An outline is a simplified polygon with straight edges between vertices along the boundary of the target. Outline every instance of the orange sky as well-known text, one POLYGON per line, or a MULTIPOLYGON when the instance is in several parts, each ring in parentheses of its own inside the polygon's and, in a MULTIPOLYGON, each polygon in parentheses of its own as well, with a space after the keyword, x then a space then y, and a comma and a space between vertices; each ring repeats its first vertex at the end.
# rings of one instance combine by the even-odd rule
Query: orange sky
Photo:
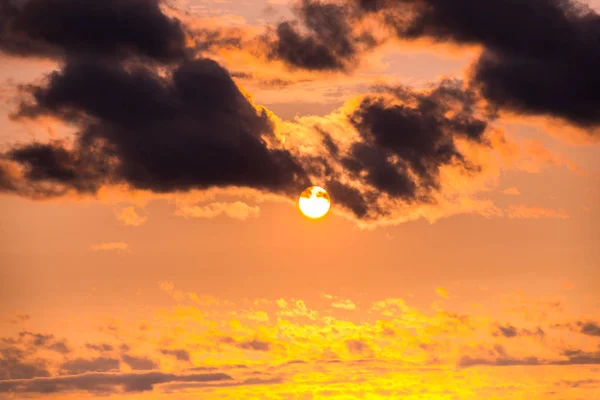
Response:
MULTIPOLYGON (((465 151, 484 166, 481 176, 465 178, 448 169, 442 177, 447 188, 437 205, 390 210, 394 218, 369 225, 362 224, 336 205, 332 195, 332 213, 315 222, 302 216, 293 202, 273 196, 230 190, 183 193, 130 192, 127 188, 103 187, 96 196, 68 196, 40 201, 9 194, 0 197, 0 398, 91 399, 302 399, 594 399, 600 389, 600 207, 600 146, 566 127, 548 127, 548 119, 506 115, 496 122, 508 144, 499 150, 470 148, 465 151), (28 368, 47 371, 47 376, 14 372, 28 368)), ((446 75, 464 77, 479 48, 393 44, 377 49, 351 75, 291 71, 254 59, 243 51, 227 50, 216 55, 230 71, 242 64, 259 78, 276 76, 295 82, 283 88, 266 86, 258 80, 234 79, 254 103, 274 112, 287 143, 311 146, 310 125, 316 123, 345 132, 336 115, 377 82, 397 83, 420 89, 446 75)), ((19 143, 73 136, 74 129, 56 120, 11 121, 18 85, 35 82, 59 66, 53 61, 0 55, 0 142, 3 148, 19 143)), ((277 21, 277 15, 262 12, 269 3, 283 15, 290 12, 288 2, 253 0, 243 2, 186 0, 178 2, 197 22, 209 17, 214 24, 248 26, 255 29, 277 21)), ((600 1, 588 3, 599 11, 600 1)))

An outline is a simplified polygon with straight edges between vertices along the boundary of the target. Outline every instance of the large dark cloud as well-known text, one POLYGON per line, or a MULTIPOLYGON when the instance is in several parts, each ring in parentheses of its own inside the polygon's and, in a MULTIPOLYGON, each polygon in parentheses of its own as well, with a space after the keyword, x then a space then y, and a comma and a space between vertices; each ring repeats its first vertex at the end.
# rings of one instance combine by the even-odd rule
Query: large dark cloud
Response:
POLYGON ((58 58, 75 55, 87 55, 122 58, 134 55, 165 62, 180 60, 186 56, 186 38, 183 25, 177 20, 167 17, 160 8, 161 0, 101 0, 92 2, 85 0, 3 0, 0 4, 0 51, 13 55, 24 56, 44 56, 58 58))
POLYGON ((330 180, 327 184, 336 200, 361 217, 382 216, 386 211, 377 208, 376 199, 382 195, 409 203, 415 202, 428 203, 434 201, 430 194, 441 189, 440 168, 449 165, 457 166, 467 173, 474 173, 479 170, 457 149, 456 140, 461 139, 486 146, 487 121, 476 113, 473 101, 473 93, 464 90, 460 81, 446 80, 429 91, 419 92, 403 87, 378 87, 380 93, 366 96, 347 118, 359 133, 360 139, 352 143, 347 152, 341 152, 338 146, 328 134, 322 132, 324 145, 331 160, 340 163, 353 182, 358 182, 369 190, 362 191, 341 182, 336 176, 324 171, 322 175, 330 180))
MULTIPOLYGON (((457 147, 457 139, 485 145, 486 120, 474 111, 475 95, 460 82, 449 80, 424 93, 401 87, 381 87, 373 94, 365 97, 347 118, 360 137, 349 148, 343 147, 325 132, 320 130, 326 152, 318 156, 285 150, 275 136, 273 123, 267 113, 249 102, 223 67, 210 59, 160 56, 149 51, 145 44, 128 39, 121 43, 109 35, 107 47, 89 45, 87 52, 80 52, 68 42, 55 44, 66 50, 61 68, 48 76, 45 83, 22 88, 29 99, 22 102, 13 117, 19 119, 52 116, 76 126, 78 131, 73 143, 58 142, 19 144, 0 155, 0 190, 32 197, 56 196, 72 191, 94 195, 102 185, 123 184, 156 192, 173 192, 216 187, 249 187, 294 197, 314 181, 327 187, 336 203, 363 219, 381 218, 390 212, 378 201, 383 197, 408 203, 432 203, 434 191, 441 191, 440 168, 455 165, 470 174, 478 170, 457 147), (136 55, 174 62, 159 71, 154 64, 142 65, 136 55), (132 51, 121 52, 122 46, 132 51)), ((362 17, 354 3, 338 5, 306 0, 296 10, 304 32, 284 22, 279 29, 290 29, 291 42, 282 41, 280 35, 272 44, 277 57, 299 67, 315 69, 342 69, 354 63, 361 51, 374 44, 372 36, 361 34, 355 25, 362 17)), ((180 26, 177 22, 162 16, 158 3, 147 1, 104 0, 104 7, 142 7, 169 26, 180 26)), ((207 35, 208 41, 220 42, 227 37, 207 35)), ((43 0, 28 0, 25 5, 43 0)))
POLYGON ((277 25, 272 35, 267 35, 268 55, 271 59, 279 59, 294 67, 310 70, 347 70, 356 64, 357 56, 364 51, 377 45, 377 40, 367 32, 359 32, 355 30, 357 20, 352 8, 348 6, 322 2, 317 0, 303 0, 299 7, 295 9, 298 21, 285 21, 277 25))
POLYGON ((377 202, 382 196, 407 203, 430 203, 434 201, 433 192, 441 190, 440 167, 453 165, 470 174, 479 171, 457 147, 457 140, 464 140, 485 146, 488 123, 475 109, 474 93, 464 89, 462 81, 447 80, 427 91, 416 91, 403 87, 378 87, 374 93, 365 97, 355 109, 349 112, 348 121, 358 133, 357 140, 344 149, 325 130, 317 130, 322 137, 325 153, 320 156, 288 151, 279 147, 272 122, 265 111, 252 105, 236 86, 228 72, 215 62, 207 59, 182 62, 162 76, 151 68, 83 58, 69 60, 62 69, 51 74, 45 84, 25 88, 32 99, 21 104, 14 118, 33 118, 50 115, 75 125, 80 129, 72 146, 59 142, 25 144, 13 147, 3 155, 5 161, 22 166, 24 177, 20 180, 7 172, 1 181, 4 190, 32 196, 49 196, 63 194, 69 190, 93 194, 103 185, 124 183, 133 187, 158 192, 171 192, 229 186, 246 187, 295 196, 314 180, 326 186, 337 203, 362 219, 377 219, 389 212, 377 202))
POLYGON ((356 2, 368 13, 382 16, 383 21, 401 38, 408 39, 427 37, 443 42, 483 45, 484 51, 473 71, 474 84, 495 106, 525 114, 555 116, 582 127, 597 126, 600 122, 600 81, 595 77, 600 67, 600 17, 593 11, 577 2, 565 0, 492 0, 483 2, 476 0, 380 0, 374 1, 362 0, 356 2))
POLYGON ((105 373, 92 373, 70 376, 31 379, 27 380, 23 379, 0 381, 0 393, 12 392, 21 393, 42 393, 47 394, 71 391, 82 391, 106 393, 115 392, 120 386, 124 392, 140 392, 151 391, 155 385, 159 384, 181 382, 211 382, 228 381, 232 379, 229 375, 221 373, 180 375, 157 372, 149 372, 140 374, 128 373, 109 374, 105 373))
POLYGON ((27 88, 34 100, 21 106, 15 118, 31 118, 43 115, 52 115, 75 124, 81 129, 74 147, 68 150, 63 144, 31 144, 14 147, 4 157, 25 167, 27 179, 32 182, 42 181, 54 183, 82 192, 95 192, 102 184, 121 182, 137 187, 162 192, 221 186, 247 186, 281 193, 308 184, 303 171, 287 151, 268 147, 267 140, 275 141, 272 124, 265 112, 256 110, 239 90, 225 69, 211 59, 201 59, 183 62, 165 76, 160 76, 153 70, 139 66, 127 68, 117 63, 86 60, 71 60, 61 70, 51 74, 46 85, 27 88))
POLYGON ((24 87, 32 101, 22 105, 14 118, 33 118, 44 115, 54 116, 75 126, 80 130, 72 144, 60 142, 22 144, 14 146, 3 154, 0 161, 0 191, 17 193, 35 198, 62 195, 70 191, 93 194, 104 184, 127 183, 134 187, 161 192, 220 186, 246 186, 282 193, 309 184, 304 172, 287 151, 269 147, 268 142, 275 142, 272 123, 264 111, 257 111, 241 92, 223 67, 208 59, 195 59, 192 53, 218 46, 237 46, 240 38, 218 31, 185 27, 179 20, 168 17, 162 12, 160 0, 101 0, 91 3, 81 0, 8 0, 0 3, 0 51, 11 55, 53 57, 62 61, 61 69, 49 75, 46 85, 24 87), (160 72, 152 63, 141 64, 140 58, 172 64, 160 72), (11 163, 23 166, 24 176, 20 179, 11 163), (196 43, 187 48, 186 32, 195 37, 196 43))

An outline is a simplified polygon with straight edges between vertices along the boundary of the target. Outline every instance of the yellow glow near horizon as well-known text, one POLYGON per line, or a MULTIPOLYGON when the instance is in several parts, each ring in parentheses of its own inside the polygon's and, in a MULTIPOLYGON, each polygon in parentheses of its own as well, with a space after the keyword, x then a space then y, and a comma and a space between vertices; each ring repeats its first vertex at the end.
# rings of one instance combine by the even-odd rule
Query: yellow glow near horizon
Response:
POLYGON ((326 190, 318 186, 313 186, 306 189, 301 195, 299 199, 299 208, 304 215, 312 219, 316 219, 321 218, 327 214, 331 205, 330 198, 326 190))

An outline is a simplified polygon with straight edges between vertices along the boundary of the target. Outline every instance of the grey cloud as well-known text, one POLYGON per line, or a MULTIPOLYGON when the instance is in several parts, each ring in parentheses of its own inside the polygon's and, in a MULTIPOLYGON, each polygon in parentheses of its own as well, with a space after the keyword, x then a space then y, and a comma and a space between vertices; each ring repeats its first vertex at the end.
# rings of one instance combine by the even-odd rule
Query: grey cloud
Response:
POLYGON ((239 348, 247 350, 264 351, 268 351, 271 349, 271 345, 269 342, 261 341, 257 339, 254 339, 250 341, 244 341, 237 344, 235 345, 239 348))
POLYGON ((591 336, 600 336, 600 325, 597 324, 593 322, 589 322, 583 323, 584 322, 579 322, 578 326, 579 325, 581 329, 581 333, 591 336))
POLYGON ((190 360, 190 355, 188 351, 184 349, 161 349, 160 352, 165 355, 171 356, 175 358, 180 361, 184 361, 189 362, 190 360))
POLYGON ((70 375, 82 374, 88 372, 104 372, 115 371, 119 369, 120 363, 118 359, 106 357, 91 358, 93 359, 78 358, 64 362, 60 367, 61 374, 70 375))
POLYGON ((113 350, 115 348, 111 345, 107 344, 94 344, 86 343, 85 347, 88 349, 97 351, 102 352, 108 352, 113 350))
POLYGON ((16 347, 9 346, 0 349, 0 379, 27 379, 37 377, 45 377, 50 376, 45 360, 27 360, 27 355, 25 351, 16 347))
POLYGON ((158 364, 152 360, 148 358, 144 357, 138 357, 127 354, 122 354, 122 361, 128 365, 134 370, 151 370, 157 368, 158 364))
POLYGON ((193 374, 187 375, 156 372, 151 372, 142 374, 126 373, 113 374, 101 373, 89 373, 78 375, 46 378, 24 379, 5 381, 0 381, 0 393, 43 393, 47 394, 74 391, 81 391, 107 393, 115 392, 120 386, 124 392, 143 392, 153 390, 154 385, 175 382, 212 382, 227 381, 233 379, 228 375, 220 373, 206 374, 193 374))

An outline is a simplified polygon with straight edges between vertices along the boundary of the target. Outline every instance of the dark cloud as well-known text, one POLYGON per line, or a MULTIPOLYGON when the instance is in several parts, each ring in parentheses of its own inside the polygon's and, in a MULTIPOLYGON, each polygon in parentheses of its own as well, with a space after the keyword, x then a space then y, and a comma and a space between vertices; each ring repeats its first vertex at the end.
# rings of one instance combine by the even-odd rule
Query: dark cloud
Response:
POLYGON ((9 347, 0 348, 0 380, 15 379, 28 379, 38 377, 44 377, 51 376, 47 369, 46 362, 43 360, 26 360, 27 356, 27 352, 16 347, 8 346, 9 347))
POLYGON ((257 339, 254 339, 250 341, 244 341, 237 344, 236 343, 236 347, 247 350, 262 351, 268 351, 271 349, 271 345, 269 342, 261 341, 257 339))
POLYGON ((86 343, 85 347, 88 349, 97 351, 102 352, 108 352, 113 350, 115 348, 111 345, 107 344, 94 344, 86 343))
POLYGON ((494 357, 488 358, 464 356, 460 358, 457 364, 460 367, 468 367, 481 365, 498 366, 507 366, 524 365, 528 366, 543 365, 600 365, 600 351, 596 352, 587 352, 580 350, 565 350, 562 354, 565 359, 545 360, 534 357, 530 357, 520 358, 508 356, 501 347, 495 351, 494 357))
POLYGON ((361 52, 376 46, 377 42, 373 36, 365 32, 359 33, 355 31, 355 14, 348 5, 340 5, 313 0, 303 0, 299 7, 295 10, 299 21, 285 21, 280 23, 272 34, 266 36, 269 49, 268 56, 272 59, 279 59, 294 67, 310 70, 346 70, 356 65, 357 57, 361 52))
POLYGON ((510 325, 505 325, 507 326, 499 326, 498 328, 498 332, 493 333, 495 336, 500 335, 510 338, 518 336, 517 335, 517 330, 514 326, 510 325))
POLYGON ((175 358, 180 361, 183 361, 190 362, 190 355, 188 351, 184 349, 160 349, 161 353, 165 355, 171 356, 175 358))
MULTIPOLYGON (((219 383, 218 387, 230 387, 254 385, 258 385, 279 384, 285 382, 284 378, 279 377, 275 377, 271 378, 268 377, 264 378, 257 377, 255 378, 249 378, 239 381, 225 382, 219 383)), ((170 383, 161 388, 165 393, 169 394, 174 393, 178 393, 182 391, 187 391, 191 389, 197 389, 205 386, 207 384, 190 382, 191 383, 170 383)))
POLYGON ((559 329, 566 329, 572 332, 577 332, 585 335, 592 336, 600 336, 600 326, 597 322, 591 321, 576 321, 573 322, 553 324, 552 327, 559 329))
POLYGON ((454 138, 462 138, 481 143, 487 126, 485 121, 476 117, 472 109, 471 94, 462 90, 460 82, 446 81, 427 94, 416 93, 403 88, 396 89, 392 92, 403 104, 390 104, 382 97, 371 96, 362 101, 358 109, 350 116, 350 120, 360 133, 364 141, 355 145, 352 150, 352 157, 345 161, 347 169, 358 173, 367 172, 367 180, 376 188, 392 196, 410 199, 417 197, 417 188, 438 189, 439 167, 450 164, 461 164, 468 169, 473 168, 456 147, 454 138), (453 108, 455 102, 459 102, 461 110, 454 116, 448 118, 445 114, 453 108), (416 174, 418 182, 412 178, 409 172, 416 174))
POLYGON ((7 155, 9 159, 26 167, 25 177, 27 181, 34 183, 45 182, 56 182, 72 188, 82 193, 94 193, 105 180, 109 172, 109 157, 99 153, 92 145, 77 151, 71 151, 64 148, 65 144, 56 141, 48 144, 34 143, 13 148, 7 155))
POLYGON ((459 0, 450 2, 445 0, 388 0, 374 1, 362 0, 357 3, 371 15, 377 14, 400 38, 409 39, 428 37, 438 41, 482 45, 485 50, 473 69, 473 83, 495 106, 525 114, 540 115, 549 115, 562 118, 581 127, 597 126, 600 122, 600 81, 595 77, 600 67, 600 15, 578 2, 567 0, 492 0, 484 2, 476 0, 459 0))
MULTIPOLYGON (((27 314, 22 314, 16 313, 16 314, 9 316, 5 321, 11 324, 19 324, 27 321, 31 319, 31 316, 27 314)), ((9 177, 2 175, 7 173, 7 172, 3 170, 2 165, 0 165, 0 190, 1 192, 3 185, 4 187, 4 182, 9 182, 9 177)))
POLYGON ((544 338, 546 334, 544 330, 540 327, 538 325, 538 328, 532 331, 533 330, 528 330, 526 329, 522 331, 523 334, 529 336, 537 336, 542 339, 544 338))
POLYGON ((120 386, 124 392, 141 392, 153 390, 154 385, 175 382, 212 382, 227 381, 233 379, 228 375, 221 373, 183 375, 154 372, 140 374, 128 373, 121 374, 89 373, 80 375, 22 380, 0 381, 0 393, 12 392, 21 393, 43 393, 47 394, 71 391, 105 392, 114 392, 120 386))
POLYGON ((493 359, 489 359, 465 356, 460 358, 457 364, 460 367, 467 368, 467 367, 483 365, 496 366, 515 366, 519 365, 528 366, 542 365, 543 363, 536 357, 517 358, 507 357, 501 357, 493 359))
MULTIPOLYGON (((0 190, 36 198, 62 195, 71 191, 94 195, 102 185, 123 184, 156 192, 174 192, 215 187, 247 187, 295 197, 314 180, 326 185, 336 203, 363 219, 377 219, 389 213, 377 200, 384 197, 409 203, 433 203, 432 192, 440 190, 440 166, 457 165, 470 174, 478 171, 457 148, 455 141, 460 138, 485 145, 486 120, 474 112, 474 93, 464 89, 461 82, 448 80, 424 93, 401 87, 378 87, 375 93, 366 97, 348 118, 361 136, 349 149, 343 148, 326 132, 321 132, 326 155, 314 156, 285 150, 274 134, 274 126, 266 111, 250 103, 223 67, 209 59, 181 59, 160 73, 152 66, 83 54, 68 53, 61 69, 49 75, 43 84, 23 87, 26 97, 12 118, 19 119, 53 116, 77 127, 78 133, 72 142, 29 143, 15 146, 1 155, 0 190)), ((355 4, 338 5, 305 0, 297 10, 298 19, 309 33, 301 38, 320 44, 334 56, 323 68, 338 68, 354 61, 362 43, 357 37, 355 4)), ((319 69, 319 61, 297 61, 319 69)), ((132 4, 141 8, 145 1, 134 0, 132 4)), ((114 7, 121 7, 124 0, 114 0, 114 7)), ((209 36, 209 41, 228 36, 209 36)), ((158 6, 148 0, 150 9, 158 6)), ((301 49, 300 54, 312 54, 301 49)))
POLYGON ((336 202, 338 201, 347 208, 354 213, 357 217, 362 218, 367 216, 369 209, 375 207, 373 203, 369 203, 366 197, 358 189, 345 185, 335 180, 331 180, 326 182, 327 191, 336 202))
POLYGON ((492 333, 494 337, 495 336, 503 336, 508 338, 512 338, 526 336, 536 336, 540 338, 544 338, 545 334, 544 330, 540 327, 534 330, 526 329, 519 329, 509 324, 502 326, 498 326, 496 331, 492 333))
POLYGON ((160 0, 107 0, 90 2, 85 0, 5 0, 0 3, 0 50, 8 54, 20 56, 38 56, 57 57, 89 55, 104 57, 121 58, 132 56, 140 56, 164 62, 179 60, 186 56, 184 28, 179 21, 166 16, 160 8, 160 0))
POLYGON ((118 359, 106 357, 98 357, 90 359, 78 358, 64 362, 60 367, 60 373, 63 375, 76 375, 91 372, 107 372, 119 370, 120 363, 118 359))
MULTIPOLYGON (((0 158, 0 193, 9 192, 18 192, 19 190, 16 185, 14 178, 10 172, 6 164, 0 158)), ((14 319, 9 323, 17 324, 22 321, 17 320, 19 319, 14 319)))
POLYGON ((28 353, 34 353, 41 349, 51 350, 64 355, 71 351, 64 340, 57 340, 54 335, 50 334, 37 333, 26 331, 20 331, 16 339, 10 338, 3 338, 2 341, 6 343, 22 345, 28 353))
POLYGON ((48 346, 48 349, 55 351, 59 353, 64 354, 70 353, 71 350, 69 348, 64 341, 59 341, 54 343, 53 343, 48 346))
POLYGON ((18 336, 22 339, 25 339, 29 338, 34 346, 46 346, 54 337, 54 336, 50 334, 46 334, 36 333, 25 331, 21 331, 18 336))
POLYGON ((268 147, 267 140, 274 141, 273 127, 265 112, 256 109, 241 93, 226 70, 212 60, 202 59, 183 63, 163 78, 152 70, 140 66, 129 69, 114 63, 75 60, 67 63, 61 71, 51 74, 46 85, 27 88, 34 100, 22 105, 15 118, 25 118, 43 115, 53 115, 77 125, 81 130, 71 150, 61 143, 40 144, 36 143, 12 148, 4 157, 25 167, 25 179, 31 183, 45 182, 86 193, 94 193, 102 184, 123 182, 135 187, 161 192, 220 186, 246 186, 278 192, 295 191, 308 184, 304 172, 287 151, 268 147))
POLYGON ((580 322, 579 321, 578 326, 580 326, 581 330, 580 332, 586 335, 593 336, 600 336, 600 325, 597 324, 593 322, 580 322))
POLYGON ((345 342, 346 346, 350 353, 361 355, 365 354, 366 353, 371 353, 371 349, 369 345, 363 341, 361 340, 350 339, 345 342))
POLYGON ((558 361, 553 364, 559 365, 600 365, 600 351, 592 352, 588 352, 580 350, 567 350, 563 352, 563 355, 567 357, 567 360, 558 361))
POLYGON ((142 357, 138 357, 127 354, 122 355, 122 361, 126 363, 131 369, 136 370, 152 370, 158 368, 158 364, 152 360, 148 358, 142 357))
POLYGON ((418 92, 402 87, 378 87, 376 94, 365 96, 356 109, 348 115, 349 120, 359 133, 361 139, 352 143, 347 152, 342 152, 330 136, 322 131, 323 141, 331 162, 339 163, 353 182, 359 182, 368 189, 361 191, 340 181, 339 177, 327 172, 320 175, 328 179, 327 188, 335 200, 362 218, 379 217, 387 212, 378 208, 376 200, 383 195, 406 202, 429 203, 433 201, 430 193, 442 189, 439 179, 440 167, 448 165, 458 166, 467 173, 476 173, 479 169, 468 160, 457 148, 455 140, 460 139, 487 146, 485 135, 488 127, 485 118, 477 115, 474 105, 474 94, 463 89, 461 81, 445 80, 438 86, 426 92, 418 92))
POLYGON ((257 339, 241 341, 239 342, 234 338, 230 336, 222 336, 217 338, 218 343, 234 346, 238 348, 246 350, 263 351, 265 352, 270 350, 272 346, 271 343, 257 339))
POLYGON ((600 380, 590 379, 586 379, 584 380, 578 380, 574 381, 566 380, 561 382, 561 384, 570 388, 587 387, 598 387, 598 384, 600 384, 600 380))
POLYGON ((331 155, 335 157, 338 157, 339 153, 339 147, 328 133, 317 127, 316 129, 321 133, 323 144, 331 155))

